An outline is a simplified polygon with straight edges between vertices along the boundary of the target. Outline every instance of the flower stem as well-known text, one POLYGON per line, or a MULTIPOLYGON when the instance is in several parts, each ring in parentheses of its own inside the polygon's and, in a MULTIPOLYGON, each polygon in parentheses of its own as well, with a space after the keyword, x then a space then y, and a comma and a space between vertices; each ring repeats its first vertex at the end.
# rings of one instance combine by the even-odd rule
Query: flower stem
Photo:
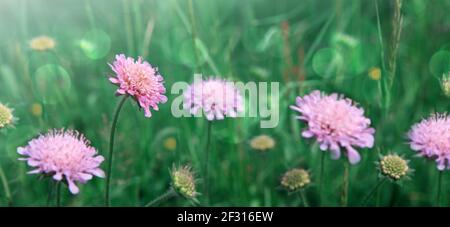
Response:
POLYGON ((47 199, 47 204, 46 204, 48 208, 50 206, 53 198, 54 190, 54 184, 53 179, 49 179, 49 191, 47 199))
POLYGON ((391 193, 392 195, 390 201, 389 207, 394 207, 397 197, 398 193, 399 195, 400 187, 398 185, 394 184, 393 183, 392 193, 391 193))
POLYGON ((325 154, 326 153, 321 151, 320 169, 319 176, 320 178, 318 191, 319 195, 320 202, 321 204, 324 200, 322 193, 324 178, 323 179, 324 173, 324 168, 325 154))
POLYGON ((211 137, 212 125, 212 121, 208 121, 207 132, 207 141, 206 148, 205 153, 206 151, 205 158, 204 168, 205 186, 205 193, 206 203, 208 206, 210 201, 209 194, 209 170, 208 172, 209 164, 209 155, 211 148, 211 137))
POLYGON ((118 119, 121 110, 128 96, 126 95, 121 100, 116 108, 111 128, 110 136, 109 153, 108 162, 108 166, 106 178, 105 202, 105 206, 109 207, 110 205, 110 184, 112 172, 113 158, 114 144, 115 132, 118 119))
POLYGON ((299 194, 303 204, 303 207, 308 207, 308 203, 304 194, 304 190, 302 189, 300 189, 299 192, 299 194))
POLYGON ((161 202, 169 199, 176 196, 177 195, 174 189, 171 187, 168 191, 158 197, 147 204, 146 203, 145 207, 151 207, 161 202))
POLYGON ((12 206, 12 198, 8 183, 7 177, 6 176, 1 165, 0 166, 0 176, 5 193, 6 198, 8 202, 8 206, 12 206))
POLYGON ((57 207, 61 207, 61 181, 57 181, 59 182, 56 182, 55 187, 56 185, 56 205, 57 207))
POLYGON ((341 206, 343 207, 347 207, 348 203, 348 196, 349 174, 349 163, 346 161, 345 160, 344 169, 343 184, 342 188, 341 197, 341 206))
POLYGON ((443 171, 440 171, 439 169, 438 178, 437 194, 436 199, 435 206, 438 207, 440 206, 441 188, 442 184, 442 179, 443 171))
POLYGON ((366 205, 367 203, 373 195, 382 184, 386 181, 386 177, 381 178, 383 179, 378 180, 378 181, 374 187, 372 189, 365 197, 363 200, 362 205, 366 205))

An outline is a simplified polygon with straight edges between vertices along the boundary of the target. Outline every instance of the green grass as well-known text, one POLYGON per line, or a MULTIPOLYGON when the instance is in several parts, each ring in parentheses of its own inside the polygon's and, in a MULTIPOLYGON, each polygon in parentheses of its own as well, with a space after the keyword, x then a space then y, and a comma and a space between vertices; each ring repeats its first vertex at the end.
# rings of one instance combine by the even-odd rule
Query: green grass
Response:
MULTIPOLYGON (((152 64, 158 66, 169 92, 169 101, 147 120, 134 102, 126 102, 117 127, 111 198, 113 206, 143 206, 167 190, 170 182, 169 170, 173 164, 191 164, 201 178, 206 142, 207 120, 195 118, 173 118, 170 113, 170 101, 177 96, 170 95, 170 86, 177 81, 192 82, 193 74, 218 75, 236 81, 280 81, 280 123, 275 129, 260 129, 258 118, 240 118, 214 122, 209 174, 211 205, 216 206, 301 206, 300 198, 288 194, 280 188, 279 179, 285 171, 296 166, 311 170, 313 184, 305 190, 309 205, 316 206, 319 200, 317 190, 319 174, 320 152, 314 141, 301 138, 299 133, 304 125, 294 119, 295 113, 288 109, 298 95, 303 95, 314 89, 342 93, 355 100, 363 107, 376 129, 376 146, 372 149, 359 149, 363 159, 358 165, 350 167, 349 206, 357 206, 376 183, 378 173, 374 163, 380 153, 397 152, 412 160, 410 164, 415 171, 411 181, 405 181, 401 187, 388 183, 384 184, 369 205, 390 206, 432 206, 435 200, 438 172, 434 162, 415 157, 406 142, 406 133, 412 124, 435 111, 446 112, 450 106, 449 98, 444 96, 439 83, 441 74, 450 70, 450 37, 449 1, 403 0, 403 26, 396 59, 396 71, 391 90, 383 84, 389 74, 387 62, 391 49, 393 1, 378 0, 379 26, 375 1, 350 1, 284 0, 275 2, 270 0, 226 1, 186 0, 115 0, 81 1, 59 0, 5 0, 0 2, 0 101, 15 109, 15 116, 19 119, 15 127, 0 135, 0 163, 6 173, 15 206, 46 206, 50 181, 25 173, 30 169, 17 159, 16 149, 38 134, 52 128, 74 128, 85 134, 102 155, 107 156, 110 125, 114 109, 120 98, 114 96, 115 87, 106 79, 112 72, 107 64, 118 52, 135 57, 142 55, 152 64), (276 138, 276 148, 264 154, 250 150, 248 140, 262 132, 276 138), (27 43, 38 35, 48 35, 57 41, 56 49, 45 52, 32 51, 27 43), (382 81, 370 80, 368 72, 371 67, 382 68, 382 81), (167 137, 177 138, 177 147, 173 152, 162 145, 167 137), (43 106, 43 115, 33 115, 30 110, 35 102, 43 106)), ((339 206, 344 160, 334 161, 326 154, 322 205, 339 206)), ((105 180, 96 178, 80 188, 82 192, 76 196, 70 195, 66 187, 62 188, 62 203, 66 206, 103 206, 105 180)), ((442 205, 449 206, 449 173, 443 173, 442 205)), ((190 206, 189 202, 178 198, 161 204, 165 206, 190 206)), ((4 189, 0 187, 0 206, 7 206, 4 189)), ((106 161, 101 167, 106 170, 106 161)))

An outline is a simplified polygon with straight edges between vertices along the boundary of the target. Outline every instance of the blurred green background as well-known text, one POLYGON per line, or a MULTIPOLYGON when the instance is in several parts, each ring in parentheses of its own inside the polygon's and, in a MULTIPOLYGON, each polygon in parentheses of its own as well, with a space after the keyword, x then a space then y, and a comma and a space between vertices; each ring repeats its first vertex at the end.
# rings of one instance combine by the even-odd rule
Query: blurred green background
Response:
MULTIPOLYGON (((295 195, 288 195, 279 185, 280 178, 287 169, 298 167, 310 169, 313 184, 305 190, 311 205, 318 205, 317 183, 320 159, 320 152, 315 142, 299 137, 303 124, 294 119, 295 113, 288 108, 298 95, 303 95, 314 89, 342 93, 356 101, 363 107, 376 129, 376 146, 372 149, 359 149, 363 161, 350 168, 349 205, 356 205, 376 183, 378 174, 375 164, 379 153, 397 152, 406 156, 415 172, 410 181, 405 181, 401 187, 390 183, 384 185, 369 205, 388 206, 428 206, 434 203, 437 181, 437 170, 434 162, 415 157, 406 141, 406 134, 411 125, 434 111, 446 112, 450 105, 440 86, 440 76, 450 70, 450 0, 405 0, 402 7, 403 23, 396 56, 396 75, 391 89, 386 89, 387 67, 393 42, 395 1, 378 0, 378 25, 376 1, 328 0, 235 0, 221 1, 199 0, 0 0, 0 101, 14 108, 18 123, 0 136, 0 162, 7 175, 15 206, 46 206, 49 180, 25 174, 29 169, 25 163, 17 161, 16 149, 38 134, 52 128, 72 128, 82 131, 103 156, 107 154, 110 122, 118 99, 114 94, 116 88, 106 79, 112 72, 107 64, 113 60, 115 54, 122 53, 133 57, 142 56, 153 65, 157 66, 164 77, 169 100, 147 120, 134 102, 127 102, 121 114, 116 139, 115 164, 111 196, 113 206, 141 206, 166 191, 170 183, 169 168, 174 164, 191 164, 200 178, 206 140, 206 120, 194 118, 173 118, 170 113, 170 103, 175 96, 170 94, 170 86, 177 81, 191 82, 194 73, 217 75, 236 81, 278 81, 281 89, 279 125, 272 129, 260 129, 258 118, 240 118, 215 122, 213 126, 213 148, 210 161, 210 185, 211 203, 215 206, 300 206, 300 199, 295 195), (275 149, 262 153, 250 149, 249 139, 261 134, 271 135, 276 141, 275 149), (56 42, 55 48, 45 51, 35 51, 30 46, 31 39, 43 35, 50 37, 56 42)), ((324 196, 322 206, 338 206, 345 158, 334 162, 327 154, 325 162, 324 196)), ((62 202, 66 206, 103 206, 105 179, 96 178, 81 187, 80 195, 74 196, 64 189, 62 202)), ((444 172, 442 205, 449 205, 450 175, 444 172)), ((189 206, 189 202, 174 198, 161 206, 189 206)), ((7 202, 1 187, 0 206, 6 206, 7 202)), ((197 187, 202 194, 203 184, 197 187)), ((101 167, 106 170, 106 161, 101 167)))

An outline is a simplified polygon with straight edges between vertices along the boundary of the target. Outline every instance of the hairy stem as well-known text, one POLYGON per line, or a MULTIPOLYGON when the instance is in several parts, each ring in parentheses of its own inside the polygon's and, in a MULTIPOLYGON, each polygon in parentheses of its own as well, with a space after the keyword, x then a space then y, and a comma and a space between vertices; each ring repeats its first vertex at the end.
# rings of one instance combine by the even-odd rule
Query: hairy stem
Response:
POLYGON ((300 197, 302 201, 304 207, 308 207, 309 206, 303 189, 300 189, 299 192, 300 197))
POLYGON ((174 189, 171 187, 168 191, 158 197, 147 204, 146 203, 145 207, 151 207, 161 202, 169 199, 176 196, 177 195, 174 189))
POLYGON ((438 176, 438 177, 437 194, 435 204, 436 207, 439 207, 440 205, 441 192, 442 184, 442 179, 443 171, 439 171, 438 176))
POLYGON ((321 204, 324 201, 322 189, 323 189, 324 175, 324 166, 325 156, 325 152, 321 151, 320 165, 319 180, 320 180, 319 183, 318 190, 320 202, 321 204))
POLYGON ((378 180, 378 181, 374 187, 372 189, 365 197, 363 200, 362 204, 363 206, 367 204, 370 199, 381 185, 385 182, 387 178, 385 177, 381 178, 383 179, 378 180))
POLYGON ((211 148, 211 137, 212 125, 212 121, 208 121, 207 132, 207 141, 206 148, 205 153, 206 151, 205 158, 204 168, 205 186, 205 196, 207 203, 208 206, 210 201, 209 196, 209 170, 208 172, 209 166, 209 156, 211 148))
POLYGON ((342 189, 341 196, 341 206, 343 207, 347 207, 348 203, 348 194, 349 176, 349 164, 346 160, 344 166, 344 172, 342 189))
POLYGON ((119 103, 115 111, 115 112, 111 128, 110 136, 109 151, 108 162, 108 166, 106 178, 105 200, 105 206, 109 207, 110 205, 110 186, 112 171, 113 160, 114 142, 116 128, 120 112, 124 104, 128 97, 126 94, 119 103))
POLYGON ((57 181, 55 185, 56 189, 56 205, 57 207, 61 207, 61 183, 62 185, 61 181, 58 181, 58 183, 57 181))

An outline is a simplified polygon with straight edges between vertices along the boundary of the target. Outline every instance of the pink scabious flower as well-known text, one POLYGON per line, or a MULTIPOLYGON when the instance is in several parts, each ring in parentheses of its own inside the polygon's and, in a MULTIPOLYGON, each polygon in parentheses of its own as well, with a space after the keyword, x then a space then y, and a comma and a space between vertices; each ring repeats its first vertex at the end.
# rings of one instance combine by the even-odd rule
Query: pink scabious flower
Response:
POLYGON ((60 129, 62 130, 51 130, 47 133, 29 141, 27 146, 18 148, 17 153, 25 157, 18 159, 26 161, 28 165, 35 168, 28 174, 36 174, 41 173, 48 176, 52 176, 54 180, 59 181, 65 180, 68 185, 69 189, 72 194, 76 194, 80 191, 74 182, 85 183, 90 180, 95 176, 103 178, 106 174, 98 167, 104 160, 103 156, 97 154, 96 149, 90 146, 90 142, 81 134, 76 131, 60 129))
POLYGON ((221 120, 227 117, 235 118, 238 114, 244 110, 243 103, 243 99, 238 89, 230 82, 217 78, 211 78, 195 82, 188 87, 184 93, 184 98, 183 107, 191 113, 191 114, 197 115, 202 109, 208 121, 217 120, 221 120))
POLYGON ((159 74, 158 69, 151 66, 150 64, 139 57, 137 61, 130 57, 126 57, 122 54, 116 56, 115 61, 110 66, 116 75, 108 79, 113 83, 120 87, 116 90, 117 95, 129 95, 133 97, 145 111, 145 117, 151 117, 150 107, 157 111, 159 103, 164 103, 168 100, 164 94, 166 90, 163 84, 163 77, 159 74))
POLYGON ((370 128, 371 121, 364 116, 364 110, 354 104, 352 100, 344 97, 335 93, 327 95, 319 91, 314 91, 303 97, 296 97, 296 105, 289 107, 302 114, 296 118, 307 122, 308 126, 302 133, 302 136, 306 138, 316 137, 322 151, 330 150, 332 159, 339 159, 341 154, 341 148, 345 148, 348 159, 351 164, 355 164, 359 162, 361 158, 359 153, 353 147, 368 148, 374 147, 374 137, 375 129, 370 128))
POLYGON ((428 119, 424 119, 419 123, 413 125, 411 129, 408 133, 408 136, 411 149, 415 151, 418 151, 420 156, 425 157, 436 160, 438 170, 450 169, 450 120, 447 114, 432 114, 428 119))

